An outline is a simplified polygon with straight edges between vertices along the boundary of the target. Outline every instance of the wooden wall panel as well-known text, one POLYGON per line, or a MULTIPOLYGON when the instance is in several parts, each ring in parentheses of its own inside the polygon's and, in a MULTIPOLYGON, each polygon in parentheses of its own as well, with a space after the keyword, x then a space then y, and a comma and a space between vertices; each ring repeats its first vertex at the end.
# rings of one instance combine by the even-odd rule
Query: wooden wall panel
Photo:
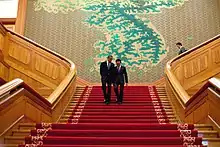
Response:
POLYGON ((12 68, 10 68, 9 73, 10 71, 9 77, 9 81, 10 81, 16 78, 20 78, 21 79, 27 84, 35 90, 40 93, 40 90, 38 89, 46 87, 45 85, 37 81, 29 76, 28 76, 17 70, 12 68))
MULTIPOLYGON (((3 38, 5 39, 4 48, 2 51, 4 58, 4 62, 8 64, 10 68, 8 75, 9 79, 9 80, 13 80, 15 78, 20 78, 22 79, 35 90, 39 90, 41 88, 45 88, 50 90, 47 91, 51 91, 50 89, 51 89, 55 90, 63 79, 65 78, 70 69, 70 65, 68 63, 61 59, 48 52, 17 36, 10 33, 6 33, 8 34, 3 38)), ((42 92, 42 90, 41 90, 37 92, 42 92)), ((0 69, 3 70, 3 68, 0 69)))
POLYGON ((217 39, 213 41, 204 46, 203 46, 199 49, 194 51, 178 60, 172 63, 172 67, 171 70, 174 75, 178 80, 182 86, 186 91, 191 91, 190 95, 192 95, 192 91, 196 91, 199 89, 195 90, 195 87, 201 87, 195 85, 201 85, 210 78, 214 76, 220 72, 220 39, 217 39))
POLYGON ((181 67, 179 66, 177 66, 174 70, 174 74, 175 74, 177 79, 181 82, 181 75, 182 75, 181 71, 181 67))
POLYGON ((0 50, 2 50, 4 45, 4 37, 2 33, 1 34, 1 29, 0 31, 0 50))
POLYGON ((1 77, 5 80, 7 81, 8 80, 9 70, 4 64, 0 62, 0 77, 1 77))
POLYGON ((18 44, 13 41, 10 41, 8 48, 8 52, 9 56, 13 58, 19 62, 23 62, 21 63, 28 65, 30 62, 31 54, 31 50, 26 49, 24 46, 18 44))
POLYGON ((220 46, 217 47, 211 51, 212 55, 213 59, 212 57, 212 62, 215 64, 220 64, 220 46))
POLYGON ((60 71, 60 69, 59 65, 49 60, 38 54, 36 54, 36 56, 35 69, 39 72, 55 80, 56 79, 58 79, 60 71))

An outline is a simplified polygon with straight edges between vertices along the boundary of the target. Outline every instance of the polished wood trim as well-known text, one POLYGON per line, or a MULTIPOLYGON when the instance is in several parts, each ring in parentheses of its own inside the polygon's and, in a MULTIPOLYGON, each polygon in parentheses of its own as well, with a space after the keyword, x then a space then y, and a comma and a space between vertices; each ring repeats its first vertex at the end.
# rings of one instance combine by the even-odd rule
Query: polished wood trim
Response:
POLYGON ((84 86, 92 85, 93 84, 79 77, 77 77, 77 85, 84 86))
POLYGON ((220 91, 220 79, 216 78, 211 78, 210 80, 209 78, 209 83, 215 87, 218 92, 220 91))
MULTIPOLYGON (((23 80, 19 79, 15 79, 1 86, 0 87, 0 98, 3 94, 4 95, 9 92, 15 89, 19 86, 23 84, 23 80)), ((1 103, 1 98, 0 100, 0 105, 1 103)))
POLYGON ((169 61, 166 65, 165 70, 166 75, 174 89, 177 94, 182 100, 184 106, 190 98, 189 94, 185 91, 187 90, 192 86, 196 86, 196 84, 200 84, 198 82, 203 82, 201 78, 203 76, 205 76, 205 80, 211 77, 207 74, 209 73, 204 73, 204 69, 207 71, 213 70, 213 74, 216 74, 218 71, 217 65, 219 64, 217 59, 218 55, 214 58, 215 53, 218 53, 218 48, 220 35, 217 35, 211 39, 193 48, 169 61), (199 81, 197 82, 195 79, 196 76, 199 77, 199 81), (189 63, 191 68, 187 69, 189 63), (212 68, 208 66, 212 66, 217 68, 212 68), (191 69, 195 67, 192 66, 194 66, 198 69, 191 69), (195 53, 199 53, 198 57, 195 53), (212 54, 214 59, 212 59, 211 60, 212 54), (190 56, 184 57, 187 55, 192 55, 190 56), (201 47, 202 49, 200 50, 199 50, 201 47), (203 48, 204 47, 204 50, 202 50, 203 48), (194 72, 193 74, 191 73, 194 72))
POLYGON ((0 22, 5 25, 7 24, 8 26, 8 24, 13 25, 16 23, 16 18, 0 18, 0 22))
POLYGON ((196 93, 196 94, 191 97, 189 101, 188 100, 186 104, 185 102, 185 107, 186 105, 187 109, 190 109, 189 105, 190 107, 190 105, 193 106, 195 105, 191 104, 192 103, 195 101, 201 101, 199 100, 198 100, 198 96, 202 94, 204 91, 210 87, 214 87, 214 89, 218 94, 219 92, 219 88, 220 90, 219 83, 220 85, 220 80, 216 78, 212 78, 210 79, 209 79, 207 83, 197 92, 196 93))
POLYGON ((19 38, 26 41, 39 48, 43 50, 48 53, 53 55, 60 59, 65 61, 69 66, 69 71, 68 73, 62 81, 58 86, 48 98, 48 101, 52 104, 54 104, 56 101, 63 93, 70 83, 71 83, 72 79, 76 78, 76 69, 75 65, 72 61, 57 53, 31 40, 15 32, 13 32, 7 29, 6 29, 1 23, 0 28, 2 27, 2 29, 11 34, 14 35, 19 38))
POLYGON ((4 35, 5 37, 7 33, 7 29, 4 27, 3 22, 0 21, 0 33, 4 35))
POLYGON ((26 18, 27 4, 27 0, 19 0, 18 5, 18 9, 16 21, 15 26, 15 32, 20 33, 18 34, 24 35, 25 24, 26 18))
POLYGON ((49 49, 29 39, 28 38, 17 33, 7 29, 0 21, 1 26, 0 24, 0 28, 4 30, 4 32, 8 32, 12 34, 13 35, 17 36, 19 38, 28 42, 41 49, 57 57, 58 58, 60 58, 62 60, 66 61, 66 62, 70 64, 68 65, 74 64, 72 61, 61 55, 57 53, 56 52, 49 49))
MULTIPOLYGON (((23 80, 19 79, 16 79, 11 81, 7 83, 6 83, 0 87, 0 96, 15 89, 18 89, 23 88, 30 93, 35 97, 38 99, 33 99, 33 101, 36 101, 37 104, 38 102, 40 106, 43 103, 47 105, 46 108, 51 107, 52 107, 51 103, 50 103, 43 97, 30 87, 26 84, 25 84, 23 80), (39 100, 42 102, 39 103, 39 100)), ((1 101, 0 100, 0 105, 10 99, 10 97, 8 97, 7 100, 1 101)), ((4 82, 4 80, 0 78, 2 82, 3 80, 4 82)))
POLYGON ((21 116, 16 120, 13 122, 15 123, 13 123, 6 129, 0 134, 0 136, 2 136, 8 132, 10 130, 23 119, 26 117, 23 115, 21 116))
POLYGON ((8 128, 13 128, 15 123, 14 122, 18 120, 18 118, 22 116, 23 115, 34 122, 51 122, 52 120, 52 113, 51 106, 49 106, 43 101, 25 89, 23 88, 19 88, 18 90, 8 96, 0 105, 0 119, 5 121, 1 121, 0 132, 0 134, 5 135, 4 132, 8 132, 8 128))
POLYGON ((185 104, 190 98, 190 97, 186 92, 184 88, 183 88, 178 80, 174 74, 172 73, 171 68, 171 64, 170 62, 172 61, 169 61, 166 66, 165 71, 167 78, 171 84, 177 94, 181 99, 181 101, 185 104))
POLYGON ((220 38, 220 34, 212 38, 207 41, 206 41, 191 49, 187 51, 182 54, 181 54, 174 58, 169 62, 168 63, 170 67, 172 63, 177 60, 189 54, 190 54, 195 51, 208 44, 220 38))

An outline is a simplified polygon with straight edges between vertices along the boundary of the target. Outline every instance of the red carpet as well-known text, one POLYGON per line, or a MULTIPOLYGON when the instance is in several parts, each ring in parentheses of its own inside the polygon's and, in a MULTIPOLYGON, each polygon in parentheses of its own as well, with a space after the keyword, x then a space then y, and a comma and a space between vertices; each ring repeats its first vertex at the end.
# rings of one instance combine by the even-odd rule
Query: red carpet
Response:
POLYGON ((164 108, 170 104, 166 101, 162 104, 158 95, 155 87, 140 87, 130 86, 125 88, 124 100, 123 104, 119 105, 115 103, 115 97, 113 93, 110 105, 104 105, 101 87, 86 88, 77 103, 73 112, 66 112, 72 114, 69 118, 67 124, 50 124, 44 123, 40 124, 36 124, 36 130, 31 130, 31 136, 25 138, 25 145, 20 145, 20 147, 27 146, 60 147, 134 147, 184 147, 182 146, 197 147, 202 146, 202 138, 198 137, 198 131, 194 129, 194 125, 190 124, 169 124, 169 116, 167 116, 164 108))

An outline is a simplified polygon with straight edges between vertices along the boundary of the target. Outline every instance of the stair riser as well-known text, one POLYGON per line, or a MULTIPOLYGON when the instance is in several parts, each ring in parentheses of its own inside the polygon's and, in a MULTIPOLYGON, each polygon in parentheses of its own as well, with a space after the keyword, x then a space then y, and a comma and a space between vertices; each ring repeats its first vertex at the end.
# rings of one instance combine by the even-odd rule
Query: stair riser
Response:
POLYGON ((198 130, 205 131, 207 130, 208 132, 208 130, 211 131, 214 129, 211 127, 194 127, 198 130))
POLYGON ((6 139, 5 140, 4 144, 18 144, 16 145, 20 144, 24 144, 24 139, 16 140, 18 139, 12 139, 14 140, 10 139, 11 140, 6 139))
POLYGON ((26 136, 30 135, 30 132, 26 133, 28 132, 13 132, 13 136, 26 136))

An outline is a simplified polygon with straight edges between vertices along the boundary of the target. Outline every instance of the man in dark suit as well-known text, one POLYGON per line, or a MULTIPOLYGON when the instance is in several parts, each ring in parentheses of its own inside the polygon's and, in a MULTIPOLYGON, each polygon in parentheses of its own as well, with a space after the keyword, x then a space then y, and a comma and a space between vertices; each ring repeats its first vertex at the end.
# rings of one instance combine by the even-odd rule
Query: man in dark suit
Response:
POLYGON ((107 58, 107 61, 101 63, 100 67, 100 71, 102 86, 103 93, 105 100, 104 100, 106 104, 109 104, 110 103, 111 95, 111 86, 113 82, 114 77, 113 73, 114 67, 114 63, 112 63, 113 56, 111 55, 110 54, 107 58), (106 83, 108 86, 108 91, 106 94, 106 83))
POLYGON ((176 46, 177 46, 179 50, 178 55, 179 55, 187 51, 185 48, 186 47, 183 47, 182 43, 178 42, 177 44, 176 42, 176 46))
POLYGON ((126 69, 125 67, 121 65, 121 61, 122 60, 118 59, 116 61, 116 66, 114 72, 115 77, 114 80, 114 89, 117 99, 117 101, 120 105, 123 101, 123 97, 124 87, 125 82, 127 87, 128 83, 128 78, 127 74, 126 69), (120 86, 120 95, 118 92, 118 86, 120 86))

